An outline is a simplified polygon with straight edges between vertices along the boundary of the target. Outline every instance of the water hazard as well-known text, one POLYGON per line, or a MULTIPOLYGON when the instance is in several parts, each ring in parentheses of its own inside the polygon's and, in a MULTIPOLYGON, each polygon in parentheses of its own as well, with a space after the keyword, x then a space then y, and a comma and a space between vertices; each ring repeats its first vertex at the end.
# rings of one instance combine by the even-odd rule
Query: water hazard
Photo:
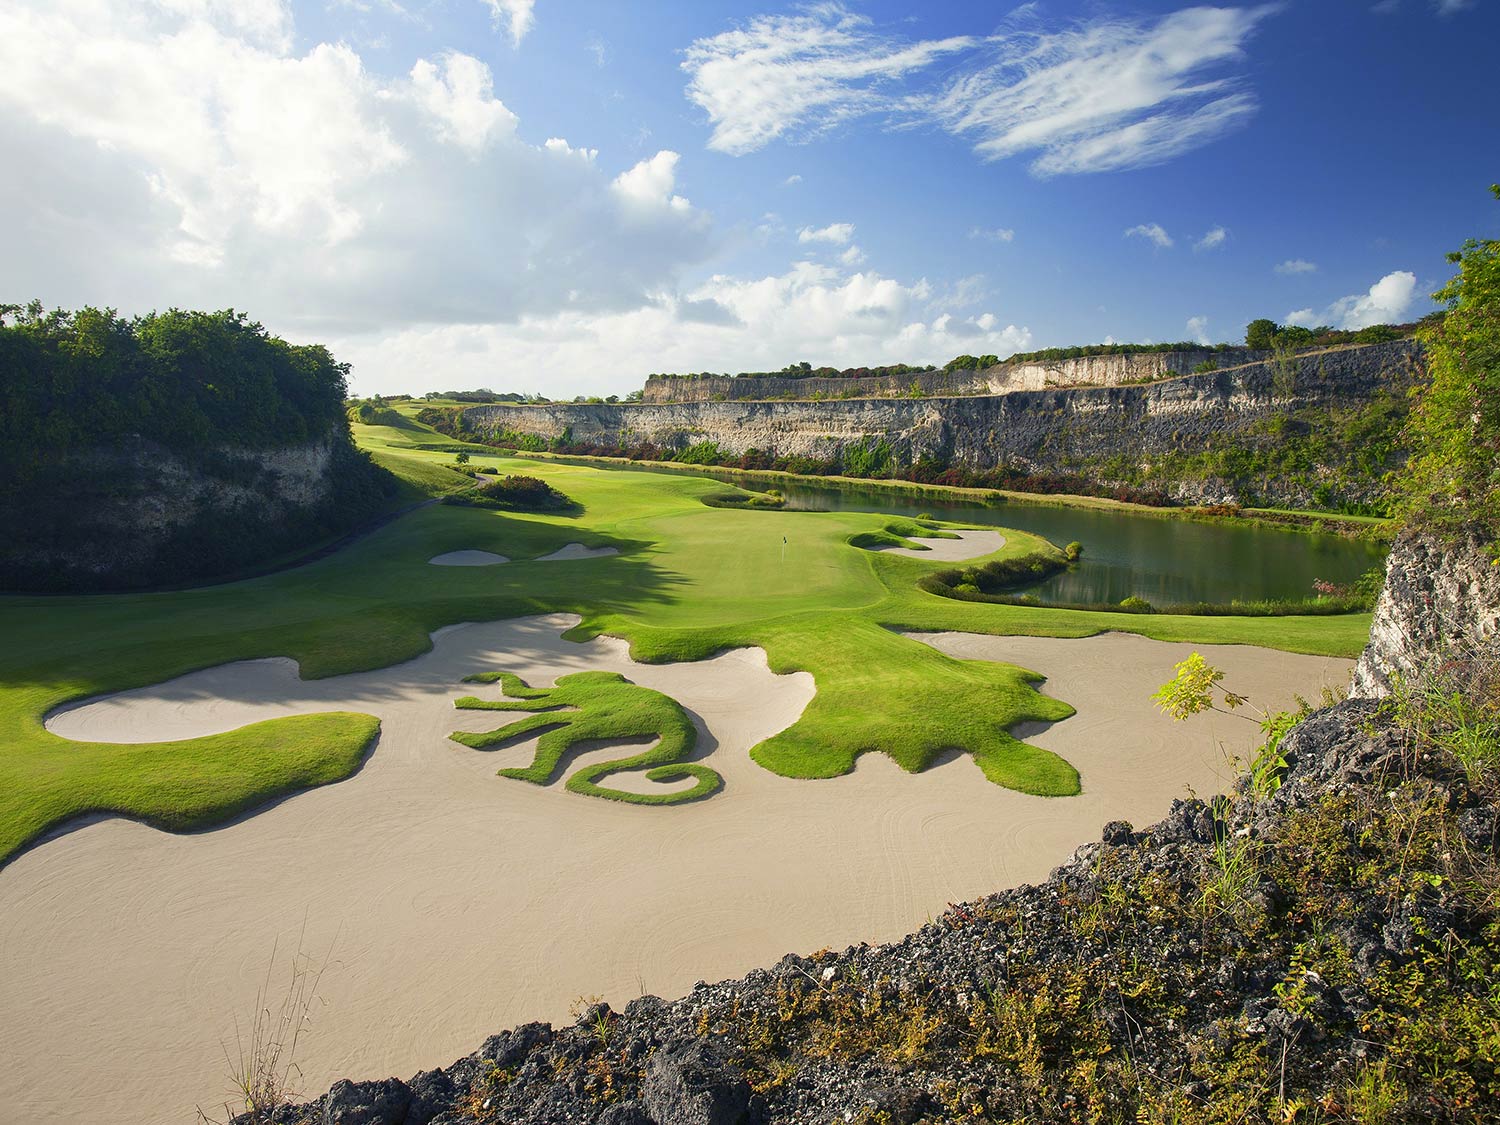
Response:
MULTIPOLYGON (((1311 598, 1315 579, 1345 585, 1384 561, 1385 546, 1330 534, 1295 532, 1267 527, 1205 523, 1112 510, 1054 507, 996 499, 993 505, 936 496, 908 496, 891 490, 831 487, 797 481, 774 485, 786 496, 788 509, 875 512, 909 516, 927 513, 942 519, 987 526, 1004 526, 1034 532, 1061 546, 1077 540, 1085 546, 1080 565, 1027 591, 1041 601, 1052 603, 1116 603, 1129 596, 1141 597, 1155 605, 1311 598)), ((746 488, 765 489, 765 484, 746 480, 746 488)))

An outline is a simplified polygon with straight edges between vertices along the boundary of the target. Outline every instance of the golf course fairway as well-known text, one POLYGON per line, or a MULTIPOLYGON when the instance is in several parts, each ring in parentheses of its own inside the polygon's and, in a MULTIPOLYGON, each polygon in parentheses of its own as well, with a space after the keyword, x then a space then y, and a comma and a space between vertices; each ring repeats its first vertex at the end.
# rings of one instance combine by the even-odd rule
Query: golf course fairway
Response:
MULTIPOLYGON (((939 563, 853 545, 922 546, 906 537, 942 530, 883 515, 752 510, 708 506, 727 486, 705 479, 474 454, 474 464, 542 478, 578 504, 563 514, 522 514, 444 505, 421 506, 324 559, 231 584, 168 592, 81 597, 5 597, 0 683, 0 863, 51 828, 86 813, 118 813, 166 829, 202 829, 278 795, 349 776, 378 735, 375 719, 349 711, 293 716, 187 741, 129 745, 69 741, 45 730, 44 717, 61 706, 234 661, 281 656, 295 660, 307 680, 381 668, 427 653, 432 631, 459 623, 568 612, 582 619, 569 635, 575 641, 606 634, 627 640, 633 660, 650 663, 696 661, 730 649, 760 647, 775 673, 810 672, 817 692, 798 720, 750 749, 759 765, 788 778, 826 778, 848 773, 861 754, 880 751, 908 772, 920 771, 946 750, 970 754, 991 782, 1032 795, 1063 796, 1078 792, 1078 773, 1064 758, 1011 737, 1013 725, 1063 719, 1073 708, 1036 690, 1037 675, 1013 664, 956 659, 900 634, 900 630, 1068 637, 1118 630, 1166 641, 1255 645, 1321 656, 1353 656, 1368 633, 1368 616, 1238 618, 1098 613, 955 601, 918 591, 916 581, 939 563), (486 551, 511 561, 494 567, 432 566, 429 559, 460 551, 486 551)), ((468 485, 446 453, 401 447, 408 435, 397 429, 356 427, 362 442, 418 492, 434 494, 468 485)), ((999 550, 976 561, 1056 550, 1033 535, 1008 531, 999 550)))

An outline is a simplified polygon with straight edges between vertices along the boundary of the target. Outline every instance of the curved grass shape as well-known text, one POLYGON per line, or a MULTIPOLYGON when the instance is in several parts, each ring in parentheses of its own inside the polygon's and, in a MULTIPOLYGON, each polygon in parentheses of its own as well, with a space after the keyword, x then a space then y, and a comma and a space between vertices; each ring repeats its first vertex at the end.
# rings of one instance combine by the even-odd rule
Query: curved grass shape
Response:
POLYGON ((258 722, 223 734, 156 744, 121 744, 75 741, 47 734, 59 751, 46 768, 33 775, 29 800, 0 819, 0 861, 55 824, 90 813, 119 814, 167 831, 182 832, 207 828, 293 792, 345 780, 356 772, 379 732, 380 722, 372 716, 349 712, 327 712, 258 722))
POLYGON ((458 709, 531 713, 526 717, 484 733, 456 732, 449 738, 474 749, 488 749, 544 730, 531 766, 498 770, 499 775, 544 785, 555 777, 565 755, 578 744, 598 740, 620 741, 656 738, 656 744, 638 755, 580 768, 567 781, 566 788, 576 793, 643 805, 672 805, 708 798, 722 788, 723 778, 709 767, 683 762, 696 745, 696 729, 681 706, 667 695, 632 683, 616 672, 583 672, 562 676, 552 689, 533 689, 511 672, 491 672, 467 676, 465 682, 500 683, 509 701, 486 701, 470 695, 454 701, 458 709), (641 795, 600 785, 599 779, 614 773, 648 767, 645 776, 651 781, 667 783, 693 778, 696 784, 688 790, 641 795))

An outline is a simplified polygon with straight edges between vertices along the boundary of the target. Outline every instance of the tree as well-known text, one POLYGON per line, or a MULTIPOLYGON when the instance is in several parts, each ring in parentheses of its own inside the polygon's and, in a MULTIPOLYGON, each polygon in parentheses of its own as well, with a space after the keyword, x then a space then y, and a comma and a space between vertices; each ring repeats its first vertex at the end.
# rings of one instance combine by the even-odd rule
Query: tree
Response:
POLYGON ((1250 348, 1260 350, 1269 350, 1272 346, 1275 338, 1281 329, 1277 323, 1267 318, 1262 318, 1251 321, 1247 327, 1246 336, 1246 345, 1250 348))
MULTIPOLYGON (((1500 239, 1468 240, 1447 259, 1458 266, 1458 272, 1433 298, 1447 305, 1444 318, 1425 324, 1419 334, 1426 347, 1429 384, 1419 393, 1406 428, 1414 452, 1404 475, 1399 511, 1406 522, 1445 534, 1475 527, 1492 544, 1500 537, 1500 239)), ((1500 200, 1500 185, 1491 185, 1490 191, 1500 200)))

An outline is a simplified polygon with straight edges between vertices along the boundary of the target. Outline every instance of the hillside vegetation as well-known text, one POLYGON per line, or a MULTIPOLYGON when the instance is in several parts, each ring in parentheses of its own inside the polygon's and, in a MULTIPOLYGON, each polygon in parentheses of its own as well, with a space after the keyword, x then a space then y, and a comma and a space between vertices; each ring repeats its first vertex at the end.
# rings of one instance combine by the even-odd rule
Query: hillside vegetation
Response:
POLYGON ((379 513, 396 495, 396 482, 353 447, 344 412, 348 368, 319 345, 297 346, 273 336, 241 313, 175 310, 126 320, 111 310, 48 311, 36 304, 0 307, 0 517, 13 532, 0 552, 0 589, 96 589, 168 584, 235 572, 336 537, 379 513))

